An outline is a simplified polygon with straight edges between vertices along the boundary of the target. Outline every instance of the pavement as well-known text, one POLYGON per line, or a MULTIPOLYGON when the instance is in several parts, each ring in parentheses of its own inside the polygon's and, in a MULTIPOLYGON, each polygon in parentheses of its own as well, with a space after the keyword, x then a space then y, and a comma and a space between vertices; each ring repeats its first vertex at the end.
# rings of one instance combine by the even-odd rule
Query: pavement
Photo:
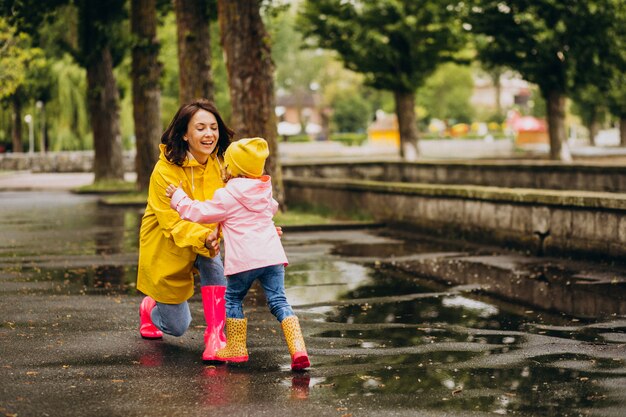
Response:
POLYGON ((48 174, 6 173, 0 174, 0 382, 0 416, 129 416, 280 415, 305 417, 334 416, 487 416, 507 414, 519 416, 623 416, 626 412, 626 314, 626 269, 614 263, 539 257, 469 242, 441 240, 407 231, 382 228, 292 231, 282 237, 290 262, 285 279, 288 298, 300 319, 313 367, 303 374, 289 371, 289 356, 278 324, 267 310, 261 288, 254 286, 246 301, 250 361, 239 366, 202 363, 203 318, 199 290, 190 300, 193 324, 184 337, 150 341, 138 335, 138 306, 142 296, 135 289, 138 230, 141 219, 141 208, 100 206, 95 196, 70 194, 67 189, 92 182, 91 174, 48 174))

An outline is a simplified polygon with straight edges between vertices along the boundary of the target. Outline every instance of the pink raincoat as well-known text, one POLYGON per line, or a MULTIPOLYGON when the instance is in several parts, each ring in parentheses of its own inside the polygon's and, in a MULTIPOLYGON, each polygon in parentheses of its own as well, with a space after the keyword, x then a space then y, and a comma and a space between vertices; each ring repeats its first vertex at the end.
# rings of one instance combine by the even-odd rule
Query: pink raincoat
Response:
POLYGON ((225 275, 229 276, 241 272, 268 266, 282 264, 287 265, 288 261, 272 219, 278 208, 278 204, 272 197, 271 177, 265 175, 259 179, 245 178, 234 178, 229 180, 224 188, 218 189, 211 200, 203 201, 191 200, 182 189, 178 189, 171 198, 171 207, 178 211, 182 219, 200 223, 221 223, 225 245, 225 275))

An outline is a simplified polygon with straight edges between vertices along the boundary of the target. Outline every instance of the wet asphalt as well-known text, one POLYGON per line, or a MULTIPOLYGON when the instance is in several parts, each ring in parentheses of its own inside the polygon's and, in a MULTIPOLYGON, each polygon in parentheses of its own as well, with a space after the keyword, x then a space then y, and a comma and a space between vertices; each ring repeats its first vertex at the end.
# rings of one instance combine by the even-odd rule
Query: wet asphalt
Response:
POLYGON ((610 263, 547 259, 459 241, 443 241, 404 230, 370 229, 299 231, 286 229, 283 240, 290 262, 286 275, 287 295, 300 319, 313 366, 308 372, 294 373, 289 368, 289 355, 278 323, 267 310, 261 288, 254 287, 247 300, 249 362, 234 366, 202 363, 203 307, 198 292, 190 300, 193 322, 185 336, 154 341, 141 339, 138 332, 138 307, 142 296, 135 289, 138 232, 142 208, 102 206, 95 197, 56 191, 0 191, 0 416, 198 416, 213 415, 382 416, 622 416, 626 414, 626 276, 625 267, 610 263))

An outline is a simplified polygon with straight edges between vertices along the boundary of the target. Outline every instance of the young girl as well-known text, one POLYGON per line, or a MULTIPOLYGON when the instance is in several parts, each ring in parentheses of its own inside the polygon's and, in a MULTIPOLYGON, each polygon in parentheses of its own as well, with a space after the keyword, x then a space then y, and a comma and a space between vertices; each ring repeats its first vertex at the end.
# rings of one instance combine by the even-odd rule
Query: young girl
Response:
POLYGON ((171 184, 166 188, 166 195, 171 198, 171 207, 178 211, 182 219, 200 223, 220 223, 223 232, 226 250, 224 272, 227 277, 226 302, 226 347, 216 352, 217 360, 236 362, 247 362, 246 332, 247 320, 244 316, 242 302, 253 282, 258 279, 264 289, 271 312, 281 324, 292 360, 291 366, 292 370, 302 370, 310 366, 309 360, 298 320, 287 300, 284 287, 284 267, 288 262, 272 219, 278 208, 278 204, 272 197, 271 177, 263 174, 265 161, 269 154, 267 142, 261 138, 249 138, 231 143, 224 155, 225 187, 217 190, 212 199, 203 202, 190 199, 183 190, 171 184))

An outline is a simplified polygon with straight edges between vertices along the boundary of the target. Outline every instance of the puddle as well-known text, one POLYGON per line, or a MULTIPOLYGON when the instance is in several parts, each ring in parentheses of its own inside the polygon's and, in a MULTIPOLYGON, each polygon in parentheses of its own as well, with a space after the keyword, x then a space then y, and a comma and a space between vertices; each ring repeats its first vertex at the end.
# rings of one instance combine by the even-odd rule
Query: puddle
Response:
MULTIPOLYGON (((363 263, 354 257, 385 259, 431 253, 457 253, 484 254, 489 251, 439 241, 403 240, 383 231, 335 231, 286 234, 282 239, 291 262, 285 277, 288 298, 301 319, 314 365, 308 374, 285 378, 285 369, 276 378, 294 400, 336 404, 336 412, 359 414, 359 410, 409 414, 419 411, 457 415, 476 413, 531 416, 580 415, 612 415, 602 410, 626 410, 623 394, 626 374, 626 321, 619 319, 600 321, 532 308, 522 304, 489 297, 479 291, 480 285, 457 286, 369 261, 363 263)), ((63 193, 22 193, 0 193, 0 209, 5 215, 0 221, 0 290, 5 294, 91 294, 135 294, 138 231, 142 214, 137 209, 100 207, 94 198, 63 193)), ((240 380, 253 385, 256 377, 251 371, 226 372, 220 367, 204 369, 207 377, 220 377, 220 381, 202 378, 205 388, 236 387, 240 380)), ((544 280, 563 282, 566 271, 533 267, 544 280)), ((234 390, 215 397, 215 402, 232 403, 249 394, 234 390)), ((246 303, 264 307, 264 298, 255 287, 246 303)), ((147 356, 138 362, 146 366, 162 367, 158 357, 147 356)), ((459 284, 481 283, 479 278, 459 277, 459 284)))

